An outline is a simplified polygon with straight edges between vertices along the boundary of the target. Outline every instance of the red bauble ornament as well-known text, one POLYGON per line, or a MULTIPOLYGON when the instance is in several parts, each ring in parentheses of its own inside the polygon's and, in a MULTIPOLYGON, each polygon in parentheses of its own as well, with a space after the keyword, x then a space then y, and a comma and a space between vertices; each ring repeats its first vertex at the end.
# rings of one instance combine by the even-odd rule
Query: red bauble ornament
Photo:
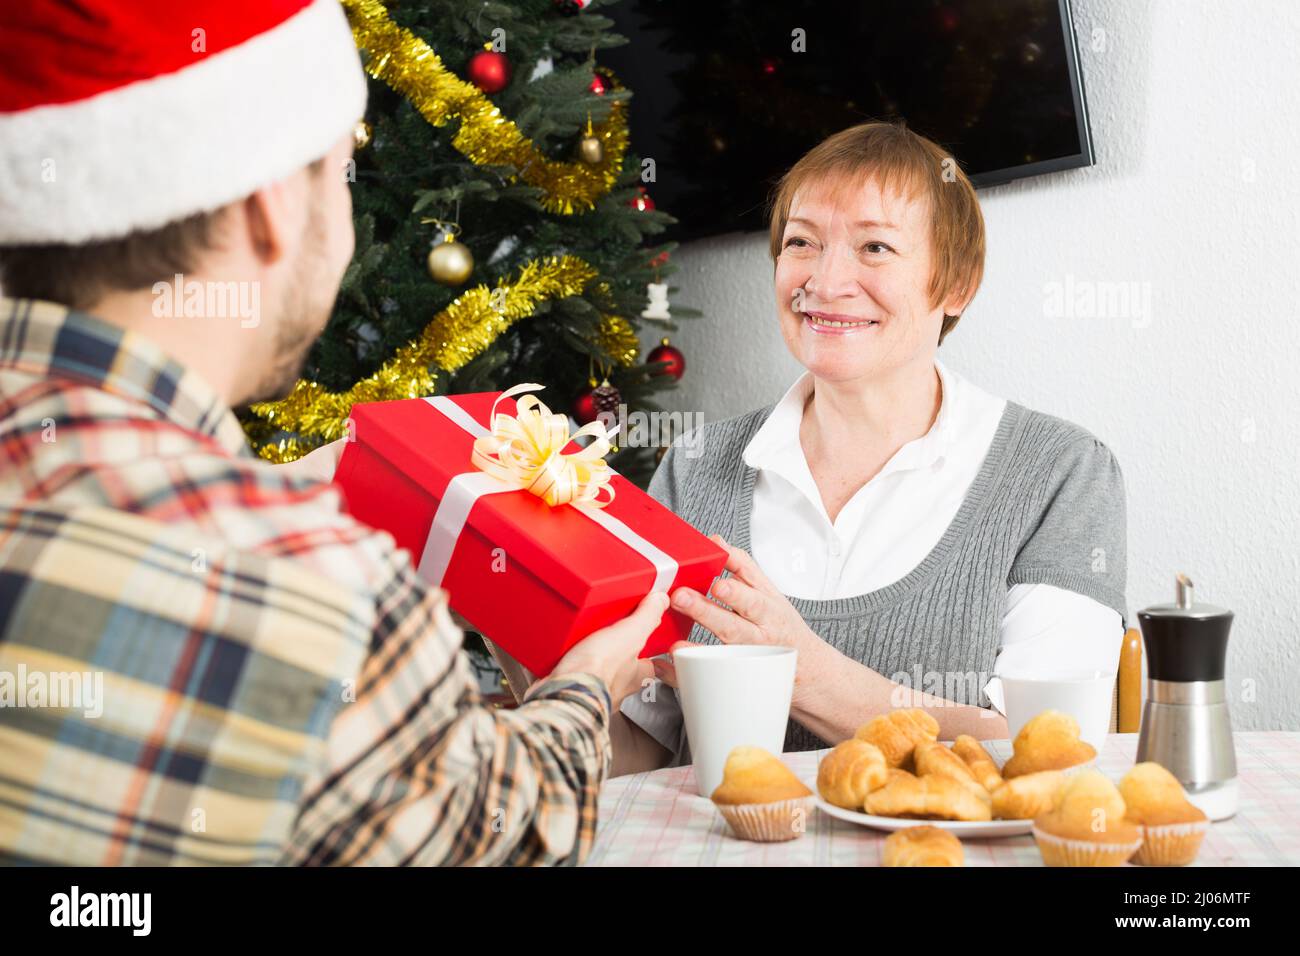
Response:
POLYGON ((678 349, 670 344, 668 338, 664 338, 659 346, 653 349, 647 357, 647 364, 662 362, 668 363, 666 368, 661 370, 661 374, 670 375, 676 380, 680 380, 685 370, 685 361, 684 354, 678 349))
POLYGON ((607 91, 607 87, 604 80, 599 74, 595 74, 589 86, 590 92, 599 95, 604 95, 607 91))
POLYGON ((583 425, 596 421, 597 412, 593 399, 594 383, 578 395, 573 404, 572 411, 574 419, 583 425))
POLYGON ((491 94, 501 91, 510 83, 512 68, 509 60, 504 54, 484 49, 471 56, 467 64, 466 72, 470 81, 483 92, 491 94))
POLYGON ((655 203, 648 194, 645 187, 638 187, 639 195, 628 201, 628 205, 640 211, 655 210, 655 203))

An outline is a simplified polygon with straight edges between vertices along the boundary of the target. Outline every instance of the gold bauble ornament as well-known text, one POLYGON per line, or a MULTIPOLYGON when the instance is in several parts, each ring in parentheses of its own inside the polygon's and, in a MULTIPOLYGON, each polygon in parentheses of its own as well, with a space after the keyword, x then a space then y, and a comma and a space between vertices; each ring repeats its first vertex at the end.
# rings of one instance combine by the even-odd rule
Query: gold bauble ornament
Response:
POLYGON ((589 165, 598 165, 604 160, 604 148, 601 139, 592 135, 586 135, 579 141, 578 154, 581 160, 589 165))
POLYGON ((373 130, 370 124, 364 120, 358 120, 354 127, 353 132, 354 148, 358 150, 362 149, 370 143, 373 134, 373 130))
MULTIPOLYGON (((596 167, 580 161, 558 161, 522 133, 478 87, 450 73, 430 44, 394 22, 383 0, 342 0, 357 47, 366 51, 366 72, 409 100, 412 106, 436 128, 455 122, 451 146, 475 164, 509 166, 519 171, 508 178, 512 181, 520 180, 542 190, 539 200, 548 213, 569 216, 587 213, 616 186, 629 143, 626 102, 617 100, 609 104, 608 118, 599 127, 609 157, 596 167)), ((609 74, 603 78, 609 89, 622 89, 609 74)))
POLYGON ((434 280, 444 285, 455 286, 463 284, 472 274, 474 267, 474 259, 468 247, 456 240, 454 236, 447 234, 442 241, 435 242, 428 256, 427 264, 430 274, 434 280))

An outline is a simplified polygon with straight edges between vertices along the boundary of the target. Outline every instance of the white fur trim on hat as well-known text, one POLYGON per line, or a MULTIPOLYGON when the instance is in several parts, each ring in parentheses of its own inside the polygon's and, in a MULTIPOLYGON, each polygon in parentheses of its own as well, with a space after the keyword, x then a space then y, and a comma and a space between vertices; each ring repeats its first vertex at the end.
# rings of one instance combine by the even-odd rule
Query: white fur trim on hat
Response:
POLYGON ((0 245, 86 242, 153 228, 236 201, 326 155, 365 112, 366 81, 347 21, 337 0, 318 0, 273 29, 171 74, 142 81, 77 102, 0 115, 0 245))

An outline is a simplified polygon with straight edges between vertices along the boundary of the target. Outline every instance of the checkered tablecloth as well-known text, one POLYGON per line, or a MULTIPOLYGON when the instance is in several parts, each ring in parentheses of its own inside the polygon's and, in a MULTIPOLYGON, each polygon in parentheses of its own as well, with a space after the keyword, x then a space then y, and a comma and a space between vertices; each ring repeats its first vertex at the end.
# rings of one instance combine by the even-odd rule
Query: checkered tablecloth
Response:
MULTIPOLYGON (((693 769, 685 766, 607 780, 600 794, 599 829, 587 865, 756 866, 879 866, 886 833, 841 821, 815 810, 804 835, 796 840, 772 845, 737 840, 710 801, 696 794, 693 769)), ((1240 808, 1235 817, 1211 826, 1195 865, 1216 866, 1300 865, 1300 732, 1245 732, 1234 734, 1240 789, 1240 808)), ((1042 860, 1031 835, 1008 838, 964 839, 966 866, 1042 866, 1042 860)), ((1097 760, 1098 769, 1117 781, 1133 763, 1138 735, 1110 735, 1097 760)), ((822 751, 785 754, 782 759, 806 782, 813 783, 822 751)), ((1011 755, 1007 740, 985 742, 1000 763, 1011 755)))

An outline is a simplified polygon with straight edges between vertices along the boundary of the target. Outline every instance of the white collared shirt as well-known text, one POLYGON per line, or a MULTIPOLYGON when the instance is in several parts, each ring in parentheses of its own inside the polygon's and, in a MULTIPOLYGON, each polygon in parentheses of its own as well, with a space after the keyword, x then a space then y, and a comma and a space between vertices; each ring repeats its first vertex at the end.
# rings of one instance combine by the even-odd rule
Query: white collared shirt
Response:
MULTIPOLYGON (((939 414, 928 433, 903 445, 876 474, 851 497, 831 523, 812 476, 799 439, 800 422, 814 379, 807 372, 790 387, 742 453, 746 464, 757 469, 750 522, 751 550, 756 562, 777 588, 789 596, 822 601, 867 594, 910 574, 936 546, 959 509, 990 448, 1007 402, 982 390, 935 359, 942 390, 939 414)), ((1123 626, 1119 613, 1094 599, 1047 584, 1019 584, 1009 587, 994 674, 1095 670, 1113 674, 1117 671, 1123 626)), ((984 689, 998 711, 1005 713, 1000 682, 995 676, 984 689)))

